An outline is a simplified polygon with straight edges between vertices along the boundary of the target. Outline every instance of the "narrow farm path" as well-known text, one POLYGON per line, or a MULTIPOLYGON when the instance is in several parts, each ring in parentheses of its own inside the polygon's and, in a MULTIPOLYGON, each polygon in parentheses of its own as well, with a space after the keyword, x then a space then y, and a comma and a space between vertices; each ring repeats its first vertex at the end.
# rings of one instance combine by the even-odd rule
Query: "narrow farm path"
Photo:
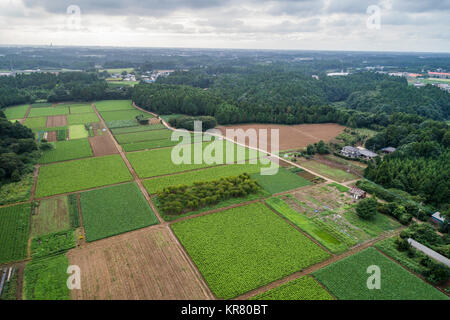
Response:
POLYGON ((29 105, 27 110, 26 113, 22 119, 20 119, 20 123, 23 124, 24 124, 25 120, 27 119, 29 114, 31 111, 31 105, 29 105))
POLYGON ((372 246, 379 241, 399 234, 403 228, 390 232, 388 232, 383 234, 378 237, 358 245, 343 253, 342 254, 333 256, 329 259, 323 261, 307 268, 303 270, 292 274, 282 279, 272 282, 265 286, 255 289, 235 298, 234 300, 247 300, 250 298, 260 294, 296 279, 303 276, 312 274, 314 272, 333 263, 343 259, 349 256, 357 253, 372 246))

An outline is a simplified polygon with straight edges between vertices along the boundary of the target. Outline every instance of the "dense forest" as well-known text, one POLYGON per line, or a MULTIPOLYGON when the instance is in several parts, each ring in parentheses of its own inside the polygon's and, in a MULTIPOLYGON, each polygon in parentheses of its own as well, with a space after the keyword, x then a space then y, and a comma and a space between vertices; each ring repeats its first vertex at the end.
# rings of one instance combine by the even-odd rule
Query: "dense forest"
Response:
POLYGON ((14 77, 6 76, 0 76, 0 107, 4 107, 17 104, 32 103, 38 100, 46 100, 49 102, 72 101, 90 101, 104 99, 125 99, 130 97, 131 93, 131 88, 127 87, 122 88, 118 87, 113 88, 108 86, 106 82, 98 77, 95 73, 75 72, 64 72, 56 74, 41 72, 40 73, 22 74, 18 74, 14 77))
POLYGON ((34 135, 31 130, 25 127, 18 122, 12 123, 6 119, 4 113, 0 110, 0 186, 6 183, 19 181, 24 174, 33 171, 33 166, 39 156, 38 147, 34 139, 34 135))

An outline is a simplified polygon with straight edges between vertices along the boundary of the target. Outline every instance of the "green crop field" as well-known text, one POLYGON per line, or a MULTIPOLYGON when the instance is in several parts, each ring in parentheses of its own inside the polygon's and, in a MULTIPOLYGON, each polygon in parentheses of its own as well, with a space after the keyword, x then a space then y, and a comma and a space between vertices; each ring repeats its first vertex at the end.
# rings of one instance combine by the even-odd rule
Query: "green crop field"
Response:
POLYGON ((375 217, 370 221, 364 220, 358 217, 358 216, 354 210, 343 213, 346 220, 358 228, 362 230, 372 237, 376 237, 383 232, 393 230, 398 228, 402 225, 395 220, 385 215, 379 213, 375 215, 375 217))
POLYGON ((153 118, 153 116, 149 114, 136 109, 131 109, 133 110, 110 111, 104 111, 100 112, 101 115, 106 122, 120 120, 133 120, 139 115, 143 115, 145 119, 146 118, 153 118))
POLYGON ((175 233, 202 274, 211 289, 218 298, 229 299, 303 269, 329 257, 329 255, 310 240, 275 214, 261 202, 252 204, 176 223, 171 226, 175 233))
POLYGON ((32 258, 40 258, 57 254, 68 251, 70 249, 75 247, 75 242, 74 233, 72 229, 69 230, 61 231, 54 233, 36 237, 32 239, 31 248, 31 254, 32 258))
POLYGON ((136 142, 167 139, 169 140, 172 134, 172 131, 164 129, 161 130, 149 131, 148 131, 129 133, 117 135, 115 135, 116 140, 121 144, 124 144, 136 142))
MULTIPOLYGON (((307 233, 332 252, 335 253, 341 253, 347 250, 348 246, 345 241, 341 240, 346 236, 344 234, 338 235, 327 230, 321 227, 321 225, 316 224, 313 220, 304 215, 297 212, 291 208, 282 200, 278 198, 271 198, 266 200, 267 204, 287 219, 307 233)), ((352 241, 348 238, 348 242, 352 241)))
POLYGON ((147 201, 135 183, 130 183, 117 186, 90 191, 81 194, 81 205, 83 220, 87 241, 93 241, 156 224, 158 221, 147 201))
POLYGON ((100 121, 95 113, 87 113, 83 114, 71 114, 67 116, 67 121, 69 125, 83 124, 90 123, 95 123, 100 121))
POLYGON ((118 134, 131 133, 136 132, 147 131, 165 129, 166 127, 162 124, 153 124, 151 125, 141 125, 133 127, 127 127, 121 128, 111 129, 112 133, 116 135, 118 134))
POLYGON ((36 129, 45 128, 47 119, 46 117, 39 117, 37 118, 28 118, 24 121, 24 125, 32 129, 36 129))
POLYGON ((121 145, 124 151, 126 152, 130 152, 144 150, 149 150, 153 149, 171 147, 177 145, 178 143, 177 141, 173 141, 166 139, 162 140, 155 140, 138 142, 126 144, 121 145))
POLYGON ((84 125, 73 125, 69 126, 69 138, 72 139, 79 139, 88 138, 89 134, 87 130, 85 129, 84 125))
POLYGON ((99 112, 108 111, 126 110, 131 109, 135 109, 132 105, 132 101, 130 100, 106 100, 102 101, 99 101, 94 103, 96 108, 99 112))
POLYGON ((112 156, 97 157, 58 163, 46 166, 40 168, 37 182, 36 197, 44 197, 64 193, 76 191, 128 181, 132 180, 132 177, 121 157, 118 155, 110 155, 112 156))
POLYGON ((6 114, 6 118, 10 120, 15 119, 20 119, 24 118, 29 107, 29 105, 20 105, 18 106, 9 107, 1 110, 6 114))
POLYGON ((29 114, 29 117, 37 117, 50 116, 61 115, 65 115, 69 114, 69 110, 68 106, 62 106, 58 107, 48 107, 32 108, 29 114))
POLYGON ((67 285, 68 276, 67 271, 69 264, 68 258, 64 255, 60 255, 52 258, 41 259, 28 263, 25 268, 24 279, 24 298, 27 300, 70 300, 70 291, 67 285))
POLYGON ((337 181, 340 182, 350 181, 353 180, 358 179, 358 177, 352 174, 345 171, 339 169, 333 168, 324 164, 320 163, 316 161, 307 161, 305 162, 301 162, 300 165, 306 168, 316 172, 324 176, 337 181))
MULTIPOLYGON (((194 163, 194 154, 201 154, 201 152, 197 152, 197 148, 204 150, 204 158, 210 160, 214 160, 208 155, 212 154, 209 149, 215 147, 220 151, 222 146, 220 142, 218 144, 212 143, 195 144, 180 146, 184 149, 182 150, 192 154, 191 155, 190 163, 175 164, 172 160, 172 149, 177 156, 179 154, 176 149, 172 148, 160 149, 132 153, 128 153, 127 156, 133 167, 141 178, 153 177, 161 175, 197 169, 217 165, 213 161, 209 164, 201 159, 198 164, 194 163)), ((234 154, 235 164, 239 158, 239 160, 244 160, 249 158, 250 154, 248 149, 234 144, 230 144, 234 154), (242 157, 237 155, 238 152, 242 154, 242 157)), ((222 163, 226 162, 226 144, 223 144, 222 155, 216 158, 222 163)), ((189 161, 189 154, 186 159, 189 161)))
POLYGON ((31 226, 31 237, 52 233, 64 230, 71 228, 71 223, 68 208, 68 201, 67 197, 57 197, 49 199, 39 201, 39 207, 35 209, 35 213, 32 217, 31 226))
POLYGON ((311 182, 284 168, 279 167, 278 173, 274 175, 270 175, 252 174, 251 177, 256 180, 261 187, 268 192, 272 194, 275 194, 310 185, 312 185, 311 182))
POLYGON ((0 263, 2 263, 25 259, 27 256, 27 245, 29 234, 31 209, 30 204, 22 204, 20 205, 0 208, 0 263))
POLYGON ((73 114, 92 113, 94 113, 94 111, 91 105, 89 104, 71 104, 70 107, 70 113, 73 114))
POLYGON ((207 168, 200 170, 165 176, 142 181, 149 194, 155 194, 165 188, 170 186, 185 185, 191 185, 195 182, 205 182, 215 180, 226 177, 237 176, 243 173, 251 174, 252 173, 259 172, 261 165, 245 164, 236 164, 232 165, 227 165, 210 168, 207 168))
POLYGON ((337 299, 349 300, 448 300, 448 297, 433 287, 407 271, 396 263, 390 260, 373 248, 369 248, 361 252, 338 261, 315 272, 313 274, 337 299), (380 269, 381 285, 380 289, 375 289, 371 290, 367 288, 367 282, 370 275, 367 271, 369 266, 378 266, 380 269))
POLYGON ((270 290, 251 298, 251 300, 335 300, 317 281, 312 278, 308 276, 304 276, 292 281, 270 290))
POLYGON ((54 149, 46 151, 45 150, 38 163, 43 164, 68 160, 84 158, 94 156, 88 139, 80 139, 76 140, 61 141, 52 143, 54 149))

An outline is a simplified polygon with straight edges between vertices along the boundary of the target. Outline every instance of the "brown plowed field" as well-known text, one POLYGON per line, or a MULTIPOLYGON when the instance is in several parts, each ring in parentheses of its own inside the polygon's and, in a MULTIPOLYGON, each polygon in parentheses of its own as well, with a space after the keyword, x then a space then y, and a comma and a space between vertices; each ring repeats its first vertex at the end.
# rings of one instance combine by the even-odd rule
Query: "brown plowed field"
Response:
POLYGON ((113 300, 122 299, 132 300, 149 299, 153 300, 168 299, 211 299, 209 291, 204 286, 196 273, 187 260, 166 225, 148 228, 88 244, 82 248, 69 251, 67 255, 71 265, 78 265, 81 270, 81 290, 72 290, 72 299, 109 299, 113 300))
POLYGON ((46 127, 50 128, 51 127, 55 127, 66 126, 67 124, 67 119, 65 115, 60 115, 58 116, 48 116, 47 118, 46 127))
POLYGON ((103 156, 107 155, 118 154, 119 152, 113 142, 112 138, 109 134, 105 134, 101 136, 89 137, 89 141, 94 154, 94 156, 103 156))
MULTIPOLYGON (((312 124, 290 125, 254 124, 227 126, 222 126, 217 128, 225 135, 227 129, 244 129, 242 130, 256 129, 258 133, 258 129, 268 129, 268 143, 269 152, 271 149, 271 129, 279 129, 279 147, 280 151, 287 150, 304 148, 308 145, 322 140, 326 142, 329 141, 341 133, 345 128, 344 126, 329 123, 327 124, 312 124)), ((249 144, 247 140, 245 144, 249 144)))
POLYGON ((50 131, 48 132, 47 133, 47 141, 50 142, 56 142, 57 140, 57 131, 50 131))

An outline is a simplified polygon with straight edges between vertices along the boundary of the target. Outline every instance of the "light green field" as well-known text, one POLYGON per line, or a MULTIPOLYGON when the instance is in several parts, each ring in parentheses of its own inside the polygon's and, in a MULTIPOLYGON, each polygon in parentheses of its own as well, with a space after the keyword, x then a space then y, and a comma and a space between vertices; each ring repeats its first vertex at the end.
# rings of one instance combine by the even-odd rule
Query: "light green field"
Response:
POLYGON ((1 109, 5 114, 7 118, 8 119, 12 120, 13 119, 20 119, 24 118, 29 107, 29 105, 21 105, 17 106, 9 107, 5 109, 1 109))
POLYGON ((130 100, 102 100, 104 101, 99 101, 94 103, 96 108, 99 112, 110 111, 127 110, 132 109, 132 110, 136 109, 132 106, 132 101, 130 100))
POLYGON ((71 114, 67 116, 67 119, 68 125, 84 124, 91 123, 95 123, 100 121, 95 113, 87 113, 83 114, 71 114))
POLYGON ((88 113, 92 113, 95 111, 91 108, 93 107, 89 104, 71 104, 70 107, 70 113, 73 114, 88 113))
POLYGON ((88 139, 75 139, 77 140, 60 141, 52 143, 55 148, 51 150, 45 151, 39 160, 39 164, 44 164, 54 162, 76 159, 84 158, 94 156, 88 139))
POLYGON ((111 132, 116 135, 118 134, 122 134, 138 132, 156 130, 165 129, 166 127, 162 124, 154 124, 150 125, 140 125, 132 127, 128 127, 111 129, 111 132))
POLYGON ((172 135, 172 131, 165 129, 160 130, 146 131, 130 133, 115 135, 116 140, 121 144, 126 144, 130 143, 146 141, 159 140, 165 139, 169 140, 172 135))
POLYGON ((40 117, 36 118, 27 118, 24 123, 25 126, 30 128, 32 129, 36 129, 45 128, 47 119, 46 117, 40 117))
POLYGON ((107 80, 108 84, 112 86, 134 86, 140 82, 138 81, 121 81, 111 80, 107 80))
POLYGON ((111 111, 104 111, 100 112, 101 115, 106 122, 110 121, 123 120, 133 120, 137 117, 136 116, 142 115, 147 119, 152 118, 154 117, 150 114, 135 109, 131 110, 127 110, 111 111))
POLYGON ((261 165, 243 164, 231 164, 233 165, 217 166, 219 167, 208 168, 196 171, 182 173, 178 174, 155 178, 143 181, 144 186, 149 193, 150 194, 155 194, 165 188, 170 186, 187 185, 187 186, 191 185, 195 182, 206 182, 232 176, 237 176, 243 173, 247 173, 249 174, 259 172, 261 165))
POLYGON ((69 110, 68 106, 61 106, 59 107, 54 107, 56 108, 50 107, 46 107, 32 108, 28 116, 29 117, 39 117, 48 116, 61 115, 65 115, 69 114, 69 110))
POLYGON ((106 71, 111 74, 120 74, 125 71, 125 72, 130 73, 134 71, 134 68, 130 67, 131 68, 116 68, 104 69, 100 71, 106 71))
POLYGON ((130 173, 122 159, 119 155, 110 155, 112 156, 97 157, 58 163, 40 167, 37 181, 36 196, 37 198, 76 191, 133 180, 130 173))
POLYGON ((179 222, 171 225, 176 235, 217 297, 221 299, 229 299, 306 268, 329 257, 329 255, 301 233, 280 218, 262 203, 254 203, 248 205, 179 222))
POLYGON ((88 132, 85 128, 84 125, 73 125, 69 126, 69 137, 71 140, 74 139, 81 139, 90 137, 88 132))
POLYGON ((170 148, 152 150, 140 152, 128 153, 127 157, 140 178, 153 177, 173 173, 203 168, 217 165, 217 161, 219 164, 227 163, 226 153, 227 144, 230 146, 230 150, 234 150, 234 160, 228 163, 242 163, 255 153, 249 151, 249 149, 230 143, 226 143, 222 144, 220 140, 212 143, 195 144, 180 146, 180 149, 170 148), (186 152, 186 163, 176 164, 172 158, 172 149, 175 157, 181 152, 180 162, 184 151, 186 152), (216 160, 212 159, 210 155, 214 156, 213 147, 217 147, 217 150, 222 150, 222 156, 218 156, 216 160), (199 155, 198 163, 193 162, 195 153, 199 155), (243 155, 238 157, 238 153, 243 155), (202 148, 203 152, 198 151, 202 148), (201 158, 202 152, 204 157, 201 158), (183 147, 182 151, 179 150, 183 147))
POLYGON ((154 140, 138 142, 126 144, 121 145, 124 151, 126 152, 130 152, 143 150, 147 150, 160 148, 171 147, 177 145, 178 143, 177 141, 173 141, 166 139, 162 139, 164 140, 154 140))
POLYGON ((272 194, 279 193, 306 186, 312 185, 312 183, 304 178, 282 167, 279 167, 277 173, 272 175, 251 174, 252 179, 256 180, 261 187, 266 191, 272 194))
POLYGON ((305 162, 301 162, 300 165, 317 173, 334 180, 341 182, 349 181, 358 179, 358 177, 352 174, 345 171, 339 169, 333 168, 324 164, 320 163, 316 161, 307 161, 305 162))

